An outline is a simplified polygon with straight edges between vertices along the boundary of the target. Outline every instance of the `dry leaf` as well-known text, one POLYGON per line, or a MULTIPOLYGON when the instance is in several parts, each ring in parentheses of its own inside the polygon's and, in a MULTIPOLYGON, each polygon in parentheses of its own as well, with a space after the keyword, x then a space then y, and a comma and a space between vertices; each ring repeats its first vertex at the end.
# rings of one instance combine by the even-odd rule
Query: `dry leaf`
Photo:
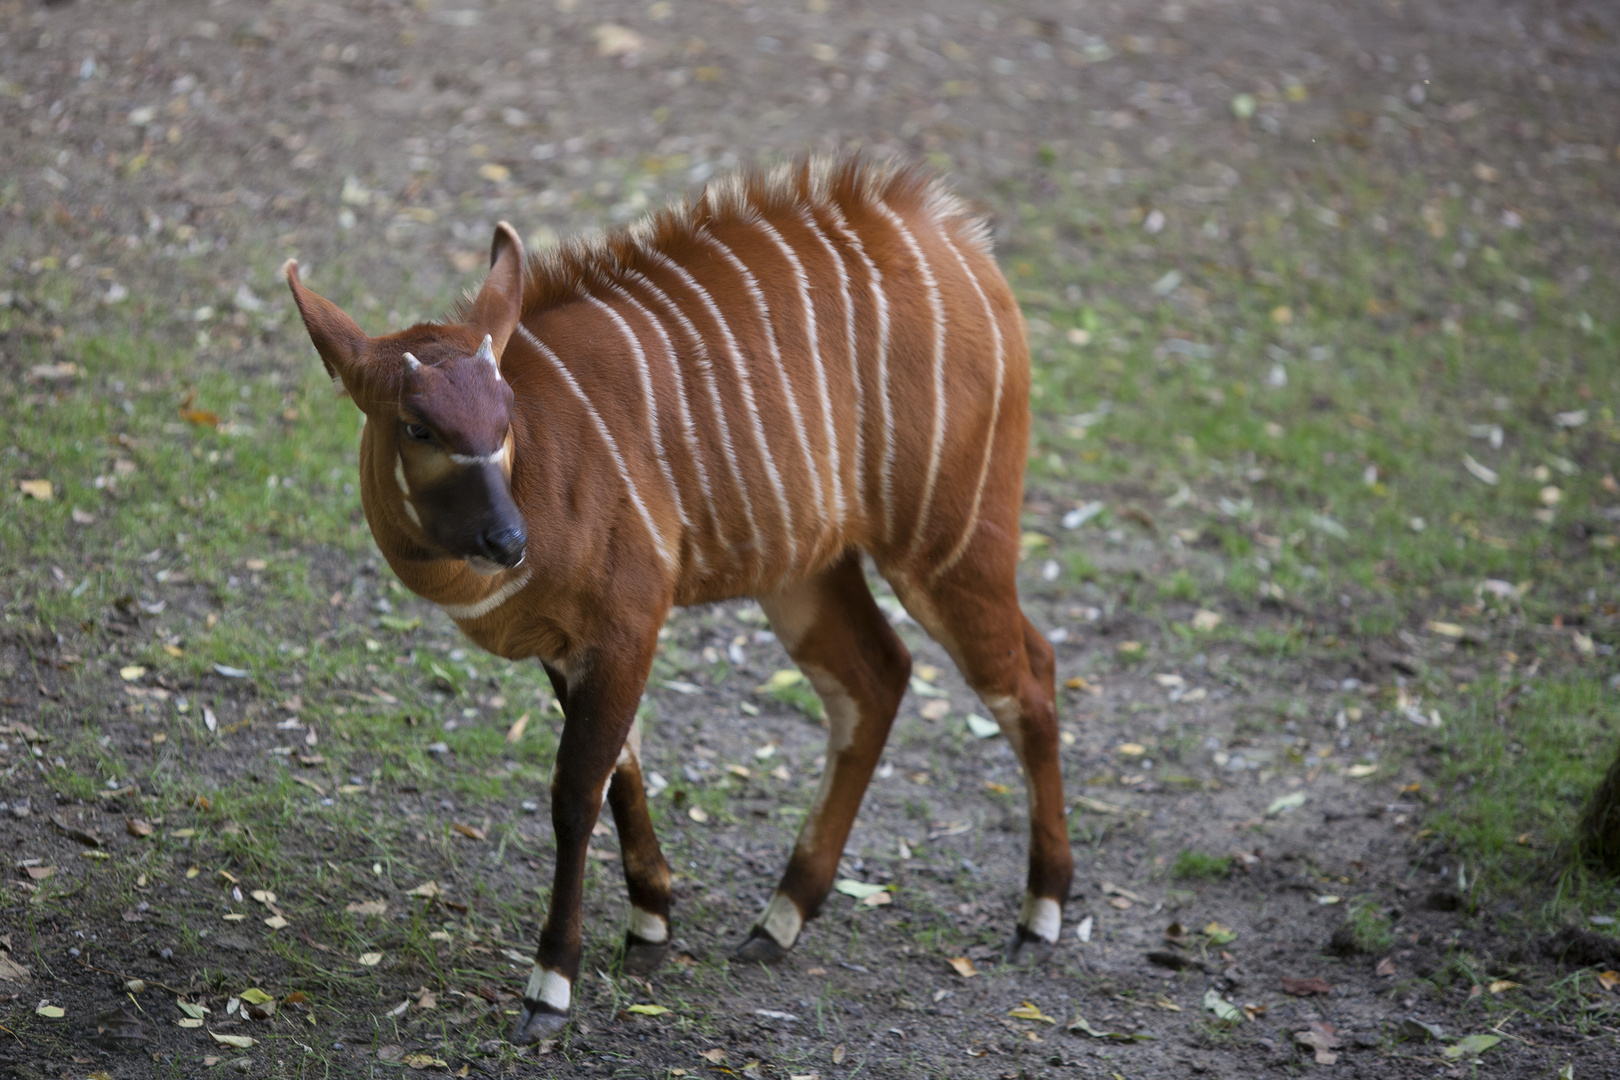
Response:
POLYGON ((725 1058, 725 1053, 723 1049, 717 1047, 702 1052, 698 1055, 712 1064, 718 1065, 724 1062, 725 1058))
POLYGON ((53 482, 45 479, 18 480, 19 489, 28 497, 41 501, 52 501, 54 494, 53 482))
POLYGON ((924 702, 919 708, 919 714, 925 719, 933 721, 942 720, 948 716, 951 708, 950 700, 937 698, 924 702))
POLYGON ((1330 995, 1333 991, 1333 986, 1325 980, 1318 977, 1296 977, 1282 976, 1281 981, 1282 990, 1296 996, 1307 996, 1315 994, 1330 995))
POLYGON ((48 879, 56 873, 56 867, 52 866, 30 866, 24 868, 25 875, 35 881, 48 879))
POLYGON ((228 1035, 222 1035, 210 1030, 209 1035, 217 1042, 241 1049, 248 1049, 256 1044, 256 1040, 248 1036, 228 1035))
POLYGON ((1008 1015, 1015 1018, 1042 1022, 1055 1025, 1055 1019, 1041 1012, 1039 1008, 1026 999, 1019 1007, 1009 1010, 1008 1015))
POLYGON ((1383 977, 1391 977, 1397 974, 1397 970, 1393 957, 1386 957, 1378 963, 1375 970, 1376 974, 1383 977))
POLYGON ((405 895, 428 898, 439 897, 443 896, 443 891, 436 881, 431 880, 406 891, 405 895))
POLYGON ((126 830, 131 837, 142 838, 151 836, 155 830, 155 826, 141 818, 126 818, 126 830))
POLYGON ((529 720, 529 714, 524 712, 509 728, 504 739, 508 745, 515 744, 521 740, 529 720))
POLYGON ((603 23, 592 29, 592 35, 596 42, 598 56, 606 57, 618 57, 641 52, 646 47, 646 41, 641 35, 630 29, 621 25, 612 23, 603 23))
POLYGON ((51 1005, 43 1002, 36 1006, 35 1014, 41 1017, 49 1019, 59 1019, 65 1017, 65 1010, 62 1006, 51 1005))
POLYGON ((204 1020, 197 1018, 185 1017, 177 1020, 177 1025, 183 1028, 192 1029, 203 1027, 204 1020))
POLYGON ((272 930, 278 930, 290 924, 284 916, 278 914, 264 919, 264 923, 272 930))
POLYGON ((972 978, 979 974, 972 961, 965 956, 948 959, 948 963, 962 978, 972 978))
POLYGON ((1521 984, 1510 980, 1503 979, 1493 981, 1487 986, 1491 994, 1496 995, 1500 994, 1512 989, 1520 988, 1521 984))
POLYGON ((636 1004, 630 1006, 625 1010, 629 1013, 637 1015, 658 1016, 671 1012, 668 1008, 654 1004, 636 1004))
POLYGON ((383 958, 382 952, 368 952, 359 956, 358 961, 362 966, 373 967, 377 966, 383 958))
POLYGON ((708 822, 711 816, 704 809, 699 806, 693 805, 688 809, 687 816, 694 822, 700 824, 708 822))
POLYGON ((831 1057, 834 1064, 842 1064, 845 1059, 847 1053, 846 1044, 840 1043, 834 1047, 831 1057))
POLYGON ((487 838, 484 830, 476 827, 461 823, 452 823, 451 828, 465 837, 472 840, 479 841, 483 841, 487 838))
POLYGON ((1220 626, 1223 620, 1223 616, 1216 612, 1205 609, 1199 609, 1194 614, 1191 625, 1195 631, 1207 633, 1211 632, 1220 626))
POLYGON ((345 910, 349 913, 365 916, 381 916, 387 913, 388 904, 381 900, 349 902, 345 910))

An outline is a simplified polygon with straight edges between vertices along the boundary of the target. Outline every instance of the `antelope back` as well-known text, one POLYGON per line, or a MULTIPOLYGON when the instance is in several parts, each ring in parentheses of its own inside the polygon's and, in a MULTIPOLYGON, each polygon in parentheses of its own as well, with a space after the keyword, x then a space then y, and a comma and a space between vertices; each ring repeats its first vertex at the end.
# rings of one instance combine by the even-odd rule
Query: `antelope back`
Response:
MULTIPOLYGON (((982 524, 986 489, 1017 508, 1027 434, 1028 363, 1020 313, 991 256, 985 225, 938 185, 916 171, 846 161, 809 163, 713 183, 698 200, 601 239, 571 241, 530 261, 520 319, 502 366, 531 373, 548 389, 547 416, 571 409, 614 475, 602 512, 618 508, 686 603, 761 591, 824 567, 853 545, 869 550, 888 570, 937 576, 963 557, 982 524)), ((1000 512, 993 528, 1017 530, 1000 512)))

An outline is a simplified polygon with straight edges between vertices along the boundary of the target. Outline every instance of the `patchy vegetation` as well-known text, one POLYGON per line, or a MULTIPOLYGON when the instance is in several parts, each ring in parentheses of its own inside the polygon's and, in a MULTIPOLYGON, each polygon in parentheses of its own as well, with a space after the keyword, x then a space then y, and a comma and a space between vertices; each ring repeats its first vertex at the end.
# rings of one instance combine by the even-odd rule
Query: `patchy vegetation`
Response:
POLYGON ((364 22, 294 7, 121 11, 116 35, 77 7, 0 7, 0 112, 12 140, 0 177, 0 777, 0 830, 10 854, 0 920, 0 1061, 19 1075, 362 1075, 389 1070, 507 1073, 992 1076, 1083 1069, 1147 1077, 1343 1060, 1365 1074, 1414 1077, 1482 1058, 1501 1076, 1589 1075, 1614 1058, 1619 984, 1615 880, 1578 864, 1579 822, 1616 752, 1620 518, 1616 110, 1606 83, 1620 30, 1604 10, 1548 9, 1519 21, 1469 3, 1218 12, 1188 4, 1033 21, 976 9, 837 8, 743 18, 717 6, 375 9, 364 22), (994 216, 1001 258, 1025 305, 1037 367, 1022 582, 1031 618, 1057 644, 1065 770, 1079 871, 1061 945, 1044 970, 999 965, 1022 885, 1024 811, 1016 762, 944 657, 896 614, 919 668, 826 908, 786 965, 733 966, 728 954, 766 898, 820 774, 818 708, 748 603, 673 617, 644 703, 653 813, 677 877, 675 962, 645 981, 615 969, 625 910, 612 832, 595 838, 577 1027, 524 1056, 503 1044, 551 881, 547 787, 559 716, 542 672, 477 653, 377 560, 351 486, 358 413, 332 395, 274 281, 286 255, 376 332, 444 309, 480 268, 491 221, 506 216, 533 241, 626 219, 742 156, 798 150, 824 136, 931 159, 994 216))

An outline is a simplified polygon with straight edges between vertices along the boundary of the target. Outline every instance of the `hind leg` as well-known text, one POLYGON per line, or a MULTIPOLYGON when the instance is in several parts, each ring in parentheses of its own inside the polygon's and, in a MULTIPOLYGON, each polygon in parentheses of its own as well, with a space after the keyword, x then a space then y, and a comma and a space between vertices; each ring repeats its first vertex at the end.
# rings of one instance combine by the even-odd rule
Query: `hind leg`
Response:
POLYGON ((857 555, 851 554, 824 573, 759 599, 782 643, 816 690, 825 707, 829 726, 827 764, 810 812, 802 827, 782 880, 761 917, 737 953, 739 959, 762 962, 779 958, 794 944, 805 921, 816 915, 831 885, 852 824, 906 688, 910 672, 910 656, 869 593, 857 555))
POLYGON ((1062 790, 1052 648, 1024 615, 1018 603, 1015 578, 1016 540, 1008 551, 995 549, 986 533, 979 534, 986 542, 937 578, 897 573, 889 578, 911 614, 947 649, 1014 749, 1025 776, 1029 799, 1030 849, 1025 902, 1007 954, 1012 961, 1043 959, 1057 940, 1073 870, 1062 790))

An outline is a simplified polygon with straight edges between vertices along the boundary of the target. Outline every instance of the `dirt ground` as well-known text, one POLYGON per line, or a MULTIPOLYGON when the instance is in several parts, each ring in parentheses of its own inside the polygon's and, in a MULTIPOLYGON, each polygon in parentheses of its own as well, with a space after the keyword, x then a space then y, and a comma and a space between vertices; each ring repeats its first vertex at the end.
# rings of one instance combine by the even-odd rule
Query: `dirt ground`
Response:
MULTIPOLYGON (((285 984, 291 947, 253 932, 259 919, 188 937, 209 878, 139 887, 113 922, 34 913, 20 889, 0 899, 0 945, 44 958, 28 983, 1 983, 20 1019, 43 997, 69 1007, 63 1024, 0 1029, 0 1074, 21 1077, 259 1076, 582 1075, 1235 1077, 1313 1071, 1333 1076, 1620 1076, 1614 1014, 1586 1023, 1486 1014, 1470 980, 1430 981, 1462 954, 1503 980, 1563 970, 1547 942, 1502 928, 1510 910, 1466 910, 1451 866, 1415 836, 1421 808, 1402 789, 1425 778, 1425 746, 1398 732, 1402 770, 1371 785, 1318 767, 1327 753, 1378 756, 1385 729, 1373 703, 1410 661, 1408 646, 1328 666, 1287 656, 1196 652, 1173 669, 1115 662, 1120 641, 1156 641, 1166 630, 1096 584, 1048 586, 1032 559, 1024 590, 1031 618, 1059 638, 1059 680, 1090 676, 1061 701, 1078 870, 1060 947, 1039 970, 1001 967, 999 949, 1017 914, 1025 856, 1022 787, 1010 748, 926 720, 927 697, 910 697, 849 845, 846 876, 895 887, 893 904, 868 908, 836 894, 788 962, 772 970, 723 964, 768 896, 799 818, 776 811, 813 785, 822 732, 800 712, 750 692, 787 661, 745 604, 682 614, 671 623, 671 648, 732 650, 736 678, 710 686, 674 662, 648 737, 648 766, 672 778, 741 766, 725 818, 705 826, 672 809, 662 826, 677 872, 677 961, 644 983, 609 976, 624 908, 609 835, 588 892, 588 946, 571 1036, 520 1056, 499 1044, 524 972, 541 913, 549 871, 544 786, 506 800, 367 782, 373 812, 396 820, 417 881, 438 881, 444 903, 374 893, 428 923, 499 904, 532 911, 450 968, 365 972, 331 958, 318 1025, 289 1005, 272 1021, 210 1020, 208 1030, 260 1039, 242 1051, 175 1024, 168 1004, 124 991, 127 977, 194 993, 243 980, 285 984), (1367 954, 1331 945, 1353 901, 1393 921, 1394 940, 1367 954), (449 823, 511 828, 514 857, 475 855, 441 838, 449 823), (1445 1056, 1412 1019, 1458 1034, 1497 1031, 1483 1066, 1445 1056), (1183 849, 1236 856, 1236 873, 1203 882, 1170 875, 1183 849), (980 974, 965 979, 949 966, 940 936, 960 942, 980 974), (1241 1025, 1222 1024, 1205 1005, 1208 992, 1251 1013, 1241 1025), (140 1042, 94 1016, 129 1008, 140 1042), (1298 1038, 1327 1024, 1337 1044, 1318 1053, 1298 1038), (668 1005, 675 1016, 630 1015, 631 1001, 668 1005), (1324 981, 1292 994, 1283 979, 1324 981)), ((8 304, 45 259, 127 299, 71 320, 130 327, 258 372, 313 363, 294 324, 267 331, 236 310, 198 336, 197 308, 270 295, 280 259, 296 253, 311 284, 350 299, 369 331, 419 317, 399 296, 439 296, 482 264, 493 221, 509 218, 531 242, 619 222, 739 161, 854 145, 911 158, 948 154, 953 184, 996 214, 999 241, 1029 243, 997 191, 1046 148, 1111 143, 1118 169, 1154 171, 1161 159, 1304 161, 1388 96, 1501 106, 1492 161, 1538 154, 1550 131, 1594 133, 1565 142, 1615 145, 1620 23, 1601 5, 1435 0, 940 3, 856 2, 352 2, 27 3, 0 1, 0 182, 13 188, 0 284, 8 304), (1225 121, 1239 92, 1296 102, 1238 141, 1225 121)), ((72 829, 94 829, 114 857, 139 842, 124 831, 139 794, 73 803, 15 766, 0 786, 4 850, 62 866, 81 861, 72 829)), ((48 657, 79 648, 75 628, 52 643, 0 637, 5 719, 29 723, 46 701, 89 702, 116 689, 57 669, 48 657)), ((318 552, 305 633, 367 620, 385 592, 363 553, 318 552)), ((194 772, 238 779, 285 734, 263 723, 185 763, 194 772)), ((1111 572, 1161 578, 1184 558, 1172 545, 1143 539, 1097 555, 1111 572)), ((941 651, 906 622, 900 631, 958 714, 975 705, 941 651)), ((370 863, 368 837, 309 834, 309 864, 370 863)), ((162 762, 141 719, 110 717, 104 726, 131 760, 162 762)), ((1068 504, 1032 489, 1030 521, 1048 526, 1068 504)), ((1279 612, 1254 602, 1227 617, 1271 626, 1279 612)), ((249 694, 212 675, 175 692, 249 694)), ((448 635, 443 617, 422 609, 427 634, 448 635)), ((306 932, 298 949, 335 949, 306 932)))

